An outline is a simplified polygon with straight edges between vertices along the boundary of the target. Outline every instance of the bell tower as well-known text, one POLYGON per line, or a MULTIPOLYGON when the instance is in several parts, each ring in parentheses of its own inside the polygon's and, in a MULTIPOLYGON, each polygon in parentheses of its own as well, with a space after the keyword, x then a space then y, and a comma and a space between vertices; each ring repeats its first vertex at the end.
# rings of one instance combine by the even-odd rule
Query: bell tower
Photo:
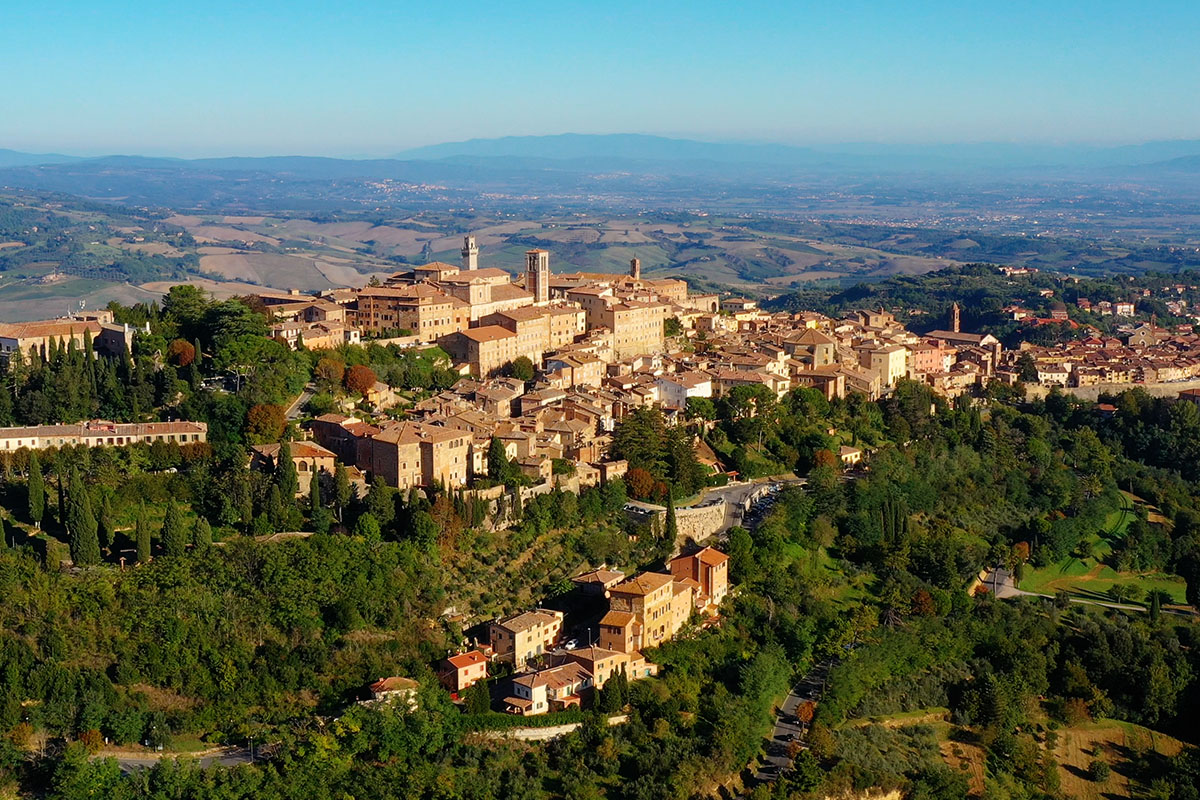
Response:
POLYGON ((476 238, 472 235, 464 236, 464 243, 461 250, 462 266, 462 270, 476 270, 478 267, 478 261, 479 249, 476 243, 476 238))
POLYGON ((527 250, 525 289, 532 294, 535 304, 546 304, 549 300, 549 284, 550 280, 549 261, 549 252, 542 249, 527 250))

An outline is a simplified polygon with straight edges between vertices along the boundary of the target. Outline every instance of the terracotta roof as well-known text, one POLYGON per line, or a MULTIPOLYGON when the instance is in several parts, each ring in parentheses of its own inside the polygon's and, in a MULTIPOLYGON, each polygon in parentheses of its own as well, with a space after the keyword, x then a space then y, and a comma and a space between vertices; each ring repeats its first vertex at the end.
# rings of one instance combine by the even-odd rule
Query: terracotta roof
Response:
POLYGON ((477 650, 467 652, 455 655, 447 658, 446 660, 450 665, 456 669, 462 669, 484 663, 488 660, 482 653, 477 650))
POLYGON ((566 688, 591 678, 591 673, 580 664, 571 662, 562 665, 515 677, 512 683, 523 685, 531 689, 541 686, 556 688, 566 688))
POLYGON ((588 584, 595 583, 607 586, 619 581, 624 578, 624 573, 620 571, 602 569, 599 569, 579 575, 572 579, 574 583, 583 584, 588 584))
POLYGON ((461 335, 473 341, 480 342, 485 342, 496 341, 507 338, 516 338, 516 333, 497 325, 490 325, 477 328, 473 328, 460 332, 461 335))
POLYGON ((521 299, 532 299, 531 293, 517 286, 510 284, 497 284, 492 286, 492 302, 521 299))
POLYGON ((98 436, 143 436, 189 432, 207 432, 207 423, 187 421, 140 423, 117 423, 99 420, 87 421, 89 422, 70 424, 27 426, 0 428, 0 440, 16 437, 86 437, 98 436))
POLYGON ((611 591, 615 593, 633 595, 646 595, 671 583, 673 579, 671 575, 651 572, 644 572, 612 588, 611 591))
MULTIPOLYGON (((306 441, 289 442, 292 458, 336 458, 336 454, 314 442, 306 441)), ((273 459, 277 457, 281 447, 280 442, 261 445, 253 445, 252 449, 261 454, 273 459)))
POLYGON ((493 623, 512 632, 524 631, 539 625, 544 626, 561 621, 559 616, 544 611, 537 610, 520 613, 493 623))
POLYGON ((104 326, 96 320, 55 320, 24 323, 0 323, 0 337, 20 339, 24 338, 59 337, 82 333, 86 330, 94 334, 99 332, 104 326))
POLYGON ((369 688, 373 693, 378 694, 384 692, 410 690, 415 690, 419 688, 418 682, 412 679, 404 677, 390 677, 380 679, 370 685, 369 688))
POLYGON ((711 547, 706 547, 695 554, 695 556, 701 563, 714 566, 726 563, 729 559, 728 555, 711 547))
POLYGON ((617 611, 609 611, 600 619, 599 624, 602 625, 622 628, 628 625, 634 621, 635 617, 632 613, 617 611))
POLYGON ((516 308, 496 312, 496 315, 505 317, 514 321, 523 321, 540 320, 548 315, 548 310, 542 308, 531 306, 524 306, 516 308))
POLYGON ((410 422, 403 422, 386 427, 371 438, 385 443, 406 444, 415 444, 423 441, 444 442, 465 436, 464 432, 437 426, 410 422))
POLYGON ((579 661, 588 664, 593 664, 599 660, 603 660, 614 657, 628 658, 628 656, 624 653, 595 646, 592 646, 571 651, 568 651, 565 655, 566 658, 579 661))

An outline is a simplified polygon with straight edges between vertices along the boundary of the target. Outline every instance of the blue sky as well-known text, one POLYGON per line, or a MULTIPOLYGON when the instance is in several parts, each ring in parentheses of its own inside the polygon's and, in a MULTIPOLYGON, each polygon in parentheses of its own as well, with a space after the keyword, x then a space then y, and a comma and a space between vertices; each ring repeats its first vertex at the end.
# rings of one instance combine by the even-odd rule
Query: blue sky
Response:
POLYGON ((319 2, 262 0, 187 2, 0 0, 0 147, 42 152, 204 155, 263 154, 387 155, 411 146, 478 137, 528 134, 637 132, 721 140, 815 143, 874 141, 915 143, 1000 141, 1109 143, 1200 137, 1200 1, 1110 0, 821 2, 514 2, 319 2))

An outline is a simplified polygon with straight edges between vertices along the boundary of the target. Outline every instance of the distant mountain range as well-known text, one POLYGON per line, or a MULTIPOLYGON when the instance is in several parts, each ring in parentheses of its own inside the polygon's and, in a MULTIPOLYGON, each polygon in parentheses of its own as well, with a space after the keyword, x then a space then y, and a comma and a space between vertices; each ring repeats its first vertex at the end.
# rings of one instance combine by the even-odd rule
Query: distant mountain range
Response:
MULTIPOLYGON (((380 159, 350 159, 304 156, 236 157, 190 159, 120 155, 91 158, 0 150, 0 188, 55 192, 100 200, 178 208, 329 210, 362 204, 397 203, 423 208, 523 206, 524 210, 603 208, 691 209, 818 213, 852 194, 871 207, 934 202, 981 208, 1031 194, 1062 191, 1076 197, 1113 199, 1113 186, 1148 188, 1165 197, 1200 202, 1200 141, 1155 142, 1123 147, 1046 146, 1001 144, 913 145, 857 144, 822 147, 710 142, 630 134, 608 135, 562 135, 473 140, 418 148, 380 159)), ((1119 202, 1140 203, 1135 192, 1119 202)))
POLYGON ((214 171, 278 172, 314 179, 330 179, 354 177, 433 178, 430 161, 441 165, 454 175, 453 165, 495 171, 628 169, 634 171, 661 169, 671 173, 720 172, 733 165, 827 171, 947 171, 1007 169, 1095 169, 1149 166, 1171 170, 1194 170, 1200 157, 1200 140, 1157 141, 1118 147, 1075 145, 1034 145, 999 143, 911 145, 866 143, 813 146, 711 142, 635 134, 565 134, 546 136, 516 136, 439 144, 402 151, 388 159, 347 159, 301 156, 244 157, 185 159, 118 155, 88 158, 56 154, 36 154, 0 149, 0 169, 64 164, 92 168, 155 169, 214 171))
POLYGON ((13 150, 0 148, 0 168, 30 166, 63 163, 84 160, 78 157, 69 156, 58 154, 35 154, 25 153, 13 150))
POLYGON ((1200 140, 1163 141, 1116 147, 1073 145, 1033 145, 998 143, 909 145, 895 144, 859 143, 803 147, 777 144, 718 143, 635 134, 590 135, 564 134, 549 136, 519 136, 446 143, 402 151, 395 158, 409 160, 527 159, 548 160, 586 160, 609 159, 652 162, 675 161, 705 161, 729 164, 769 164, 806 167, 833 167, 889 169, 1080 167, 1135 166, 1200 155, 1200 140))

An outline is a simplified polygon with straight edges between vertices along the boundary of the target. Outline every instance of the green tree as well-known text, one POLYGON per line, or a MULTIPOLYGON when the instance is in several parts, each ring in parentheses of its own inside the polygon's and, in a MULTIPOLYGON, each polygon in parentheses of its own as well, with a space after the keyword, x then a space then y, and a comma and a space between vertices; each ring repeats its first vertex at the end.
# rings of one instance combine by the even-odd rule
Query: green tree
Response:
POLYGON ((212 545, 212 530, 210 525, 206 518, 202 516, 198 516, 192 530, 192 541, 194 549, 198 552, 206 549, 212 545))
POLYGON ((285 503, 293 500, 299 491, 299 482, 294 461, 293 460, 290 442, 284 441, 280 445, 276 458, 275 483, 279 488, 281 496, 285 503))
POLYGON ((1019 380, 1029 383, 1036 383, 1038 380, 1038 372, 1035 360, 1029 352, 1022 352, 1016 363, 1018 370, 1018 376, 1019 380))
POLYGON ((312 524, 313 531, 319 534, 328 534, 331 524, 330 512, 322 503, 320 484, 321 471, 317 470, 311 474, 309 503, 310 507, 310 520, 312 524))
POLYGON ((498 437, 492 437, 487 454, 487 462, 488 478, 498 483, 508 484, 512 477, 512 465, 506 454, 504 446, 498 437))
POLYGON ((72 469, 69 480, 65 519, 68 532, 72 560, 78 566, 91 566, 99 563, 101 558, 96 519, 92 511, 89 494, 77 470, 72 469))
POLYGON ((469 687, 464 693, 463 699, 466 712, 472 714, 484 714, 491 710, 491 698, 486 680, 478 680, 469 687))
POLYGON ((425 511, 418 511, 412 515, 411 539, 425 547, 429 547, 438 541, 439 528, 432 515, 425 511))
POLYGON ((379 521, 369 512, 364 512, 356 519, 353 535, 362 537, 369 541, 380 541, 382 533, 379 521))
POLYGON ((673 543, 678 540, 679 532, 673 495, 668 492, 667 499, 667 503, 666 518, 664 532, 664 538, 668 541, 673 543))
POLYGON ((377 475, 372 482, 365 499, 367 512, 371 514, 382 529, 391 526, 395 516, 395 490, 387 486, 382 477, 377 475))
POLYGON ((507 372, 510 376, 519 380, 528 382, 534 380, 536 375, 535 368, 531 359, 526 356, 518 356, 509 363, 507 372))
POLYGON ((136 557, 138 563, 144 564, 149 562, 152 556, 150 528, 144 504, 140 504, 135 524, 136 557))
POLYGON ((344 512, 354 497, 354 488, 351 484, 346 466, 339 461, 335 466, 334 479, 334 501, 338 523, 344 522, 344 512))
POLYGON ((716 417, 716 412, 715 405, 711 399, 706 397, 688 397, 686 401, 685 412, 685 416, 690 420, 698 419, 705 420, 714 420, 716 417))
POLYGON ((35 451, 30 454, 28 466, 28 479, 27 483, 28 497, 28 508, 30 517, 36 528, 40 529, 45 511, 46 500, 44 478, 37 452, 35 451))
POLYGON ((109 551, 115 542, 115 528, 112 518, 109 496, 106 492, 101 500, 99 512, 97 517, 98 529, 98 534, 101 547, 109 551))
POLYGON ((160 538, 164 553, 168 557, 182 556, 186 551, 189 536, 184 521, 181 509, 174 499, 170 498, 167 503, 160 538))

